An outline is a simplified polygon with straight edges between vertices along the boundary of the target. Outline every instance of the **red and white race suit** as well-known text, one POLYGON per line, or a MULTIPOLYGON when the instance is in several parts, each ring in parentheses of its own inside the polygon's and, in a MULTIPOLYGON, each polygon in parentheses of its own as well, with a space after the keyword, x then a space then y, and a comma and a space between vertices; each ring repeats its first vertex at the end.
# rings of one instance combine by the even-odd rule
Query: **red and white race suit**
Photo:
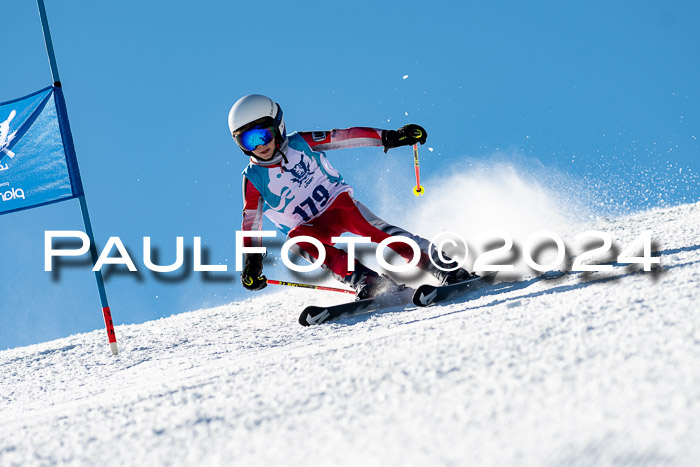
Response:
MULTIPOLYGON (((322 132, 300 132, 289 135, 285 155, 287 160, 274 165, 266 166, 256 164, 253 158, 243 172, 243 185, 244 205, 242 231, 262 230, 263 215, 273 222, 277 228, 291 238, 299 236, 310 236, 319 240, 325 246, 326 258, 323 265, 341 280, 348 275, 347 252, 334 247, 331 238, 346 232, 370 238, 376 244, 391 236, 402 236, 411 238, 418 244, 423 254, 421 265, 425 265, 428 253, 429 242, 398 227, 386 223, 358 201, 352 198, 353 189, 332 166, 323 151, 364 146, 382 146, 382 129, 355 127, 322 132)), ((310 261, 318 257, 318 251, 311 243, 299 242, 295 252, 310 261)), ((402 242, 393 242, 388 246, 408 260, 414 256, 410 246, 402 242)), ((244 246, 260 246, 262 241, 258 238, 245 238, 244 246)))

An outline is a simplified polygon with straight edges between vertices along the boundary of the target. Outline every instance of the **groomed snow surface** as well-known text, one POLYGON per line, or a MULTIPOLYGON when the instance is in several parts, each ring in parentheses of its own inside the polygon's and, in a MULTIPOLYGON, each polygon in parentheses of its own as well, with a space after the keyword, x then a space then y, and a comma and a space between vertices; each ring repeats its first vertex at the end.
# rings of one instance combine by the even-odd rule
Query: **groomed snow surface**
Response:
POLYGON ((632 271, 620 265, 607 273, 572 273, 551 281, 533 276, 517 282, 497 284, 483 297, 421 309, 390 310, 305 329, 296 323, 303 306, 343 300, 332 293, 285 290, 221 307, 195 311, 137 325, 116 327, 121 353, 115 357, 109 353, 104 330, 0 352, 0 466, 63 464, 96 465, 278 465, 282 466, 393 465, 698 465, 700 446, 700 202, 596 223, 587 227, 608 232, 623 246, 645 230, 651 230, 663 263, 657 272, 632 271))

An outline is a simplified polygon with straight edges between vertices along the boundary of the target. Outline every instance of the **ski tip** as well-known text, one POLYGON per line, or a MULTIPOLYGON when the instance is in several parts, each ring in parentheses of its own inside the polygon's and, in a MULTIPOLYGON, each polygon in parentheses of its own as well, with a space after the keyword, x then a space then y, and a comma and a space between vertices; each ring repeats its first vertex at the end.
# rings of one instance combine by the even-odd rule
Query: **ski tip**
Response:
POLYGON ((325 321, 330 317, 330 313, 328 308, 314 307, 316 306, 311 306, 304 309, 299 318, 299 323, 303 326, 308 326, 321 324, 325 321))
POLYGON ((483 281, 487 283, 491 283, 494 282, 495 278, 496 278, 497 272, 490 272, 484 275, 478 277, 483 281))
POLYGON ((433 303, 437 294, 437 287, 430 285, 422 285, 415 290, 412 297, 412 301, 414 305, 423 307, 428 306, 433 303))

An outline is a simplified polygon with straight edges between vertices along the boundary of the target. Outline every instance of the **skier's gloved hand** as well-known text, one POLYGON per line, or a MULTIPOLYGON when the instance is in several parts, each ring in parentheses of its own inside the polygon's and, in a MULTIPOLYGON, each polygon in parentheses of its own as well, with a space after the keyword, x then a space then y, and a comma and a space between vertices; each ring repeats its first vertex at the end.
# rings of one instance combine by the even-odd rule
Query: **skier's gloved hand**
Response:
POLYGON ((261 290, 267 286, 267 278, 262 275, 263 265, 263 254, 245 254, 245 264, 241 276, 241 281, 243 285, 247 290, 254 291, 261 290))
POLYGON ((382 142, 385 154, 389 149, 402 146, 412 145, 417 143, 424 144, 427 138, 427 131, 422 127, 415 124, 408 124, 396 130, 383 130, 382 135, 382 142))

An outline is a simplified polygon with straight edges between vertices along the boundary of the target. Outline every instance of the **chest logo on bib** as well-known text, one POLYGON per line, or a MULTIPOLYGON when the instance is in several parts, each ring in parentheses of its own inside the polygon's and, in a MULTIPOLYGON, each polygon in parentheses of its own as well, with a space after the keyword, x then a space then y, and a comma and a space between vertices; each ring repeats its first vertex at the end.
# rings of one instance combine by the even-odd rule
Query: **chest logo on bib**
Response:
POLYGON ((314 177, 313 178, 314 171, 310 171, 310 164, 305 162, 304 157, 303 159, 290 169, 290 171, 293 175, 292 182, 297 183, 299 187, 308 187, 311 182, 313 181, 314 177))

